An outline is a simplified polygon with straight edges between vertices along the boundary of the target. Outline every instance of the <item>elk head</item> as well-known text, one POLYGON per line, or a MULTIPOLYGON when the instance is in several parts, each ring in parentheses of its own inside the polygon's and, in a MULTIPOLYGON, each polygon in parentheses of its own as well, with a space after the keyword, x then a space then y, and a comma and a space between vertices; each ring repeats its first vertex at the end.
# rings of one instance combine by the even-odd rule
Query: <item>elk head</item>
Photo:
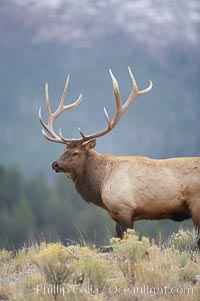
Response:
POLYGON ((84 169, 84 164, 86 160, 87 156, 89 150, 95 147, 96 143, 96 140, 91 140, 88 142, 84 142, 81 144, 74 143, 72 142, 68 144, 65 150, 61 156, 55 161, 52 164, 52 168, 57 172, 63 172, 67 177, 72 179, 75 180, 79 174, 80 175, 81 175, 84 169))
POLYGON ((46 102, 48 117, 48 123, 46 124, 43 120, 41 114, 41 107, 39 113, 39 119, 44 129, 42 129, 42 134, 47 140, 55 142, 64 144, 66 145, 66 149, 62 155, 54 162, 52 164, 52 168, 57 172, 63 172, 69 177, 74 179, 78 173, 79 175, 83 169, 84 163, 89 151, 95 147, 96 143, 95 139, 104 135, 110 132, 116 125, 120 119, 123 114, 132 103, 139 95, 144 94, 148 92, 152 89, 152 84, 151 80, 149 85, 146 89, 142 90, 138 90, 136 82, 131 70, 129 66, 128 69, 132 84, 132 90, 128 98, 124 104, 121 103, 119 88, 118 83, 111 70, 109 70, 110 74, 113 84, 114 93, 116 102, 116 112, 114 117, 111 121, 104 106, 104 111, 107 123, 107 127, 103 130, 99 132, 89 135, 85 135, 82 130, 78 128, 81 138, 75 139, 74 138, 70 139, 65 138, 62 134, 61 129, 59 129, 59 135, 54 131, 53 127, 53 123, 56 118, 63 112, 70 109, 75 107, 81 102, 82 98, 81 93, 78 99, 73 103, 68 105, 64 105, 64 102, 66 95, 69 82, 69 76, 68 76, 61 99, 60 103, 56 111, 52 113, 50 105, 48 90, 48 85, 46 82, 45 90, 46 98, 46 102))

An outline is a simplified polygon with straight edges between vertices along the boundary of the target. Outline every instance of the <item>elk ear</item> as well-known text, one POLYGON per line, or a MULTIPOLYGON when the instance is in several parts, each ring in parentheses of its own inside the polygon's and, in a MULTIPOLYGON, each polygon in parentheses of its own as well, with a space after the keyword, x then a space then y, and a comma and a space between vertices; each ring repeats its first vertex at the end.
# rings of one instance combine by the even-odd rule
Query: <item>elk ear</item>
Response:
POLYGON ((89 150, 94 148, 96 145, 96 139, 94 139, 90 141, 86 143, 85 142, 84 148, 85 146, 85 150, 89 150))

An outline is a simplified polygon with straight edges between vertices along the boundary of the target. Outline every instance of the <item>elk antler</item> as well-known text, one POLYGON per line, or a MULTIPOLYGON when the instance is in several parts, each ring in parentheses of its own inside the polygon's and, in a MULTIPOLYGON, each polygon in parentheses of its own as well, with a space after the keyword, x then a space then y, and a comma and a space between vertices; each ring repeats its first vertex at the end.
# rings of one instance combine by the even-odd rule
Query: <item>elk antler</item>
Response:
POLYGON ((48 87, 46 84, 46 100, 48 115, 48 125, 45 124, 41 117, 41 108, 39 114, 39 118, 41 123, 45 129, 51 136, 50 138, 42 129, 42 133, 45 138, 51 141, 67 144, 73 142, 80 144, 86 141, 96 138, 100 137, 110 132, 116 125, 120 119, 123 114, 132 103, 138 96, 146 93, 151 90, 153 85, 151 79, 149 85, 146 89, 142 90, 138 90, 136 82, 131 70, 129 66, 128 68, 129 74, 131 79, 133 88, 128 98, 124 104, 121 103, 121 101, 118 83, 111 70, 109 70, 111 78, 113 82, 113 85, 116 102, 117 109, 114 117, 112 121, 110 120, 109 116, 105 107, 104 106, 104 111, 107 122, 107 128, 99 132, 89 135, 85 135, 79 127, 78 130, 82 138, 76 139, 66 139, 62 134, 61 129, 59 129, 59 137, 53 129, 53 123, 54 119, 62 113, 62 112, 78 105, 82 99, 82 95, 80 95, 78 99, 72 104, 64 107, 64 98, 65 98, 69 80, 69 77, 68 77, 60 104, 56 112, 52 114, 51 112, 48 95, 48 87))

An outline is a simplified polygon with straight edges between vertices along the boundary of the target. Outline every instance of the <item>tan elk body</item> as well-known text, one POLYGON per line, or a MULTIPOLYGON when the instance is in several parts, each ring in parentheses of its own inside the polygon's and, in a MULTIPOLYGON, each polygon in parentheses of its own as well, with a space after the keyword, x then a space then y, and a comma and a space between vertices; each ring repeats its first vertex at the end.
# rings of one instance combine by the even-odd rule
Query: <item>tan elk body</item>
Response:
POLYGON ((44 137, 51 141, 66 144, 66 149, 62 155, 51 165, 56 172, 63 172, 65 176, 73 180, 75 187, 78 192, 86 202, 94 204, 105 209, 116 223, 116 231, 118 237, 122 237, 124 231, 128 228, 133 228, 134 222, 143 219, 151 220, 156 219, 171 219, 175 221, 182 221, 188 218, 192 218, 194 224, 200 232, 200 157, 182 158, 177 158, 158 160, 142 157, 113 156, 100 154, 93 150, 96 144, 95 139, 110 132, 115 126, 124 112, 139 95, 144 94, 151 90, 152 86, 151 80, 149 87, 141 91, 137 90, 137 85, 129 67, 129 72, 133 87, 129 97, 123 105, 121 104, 118 83, 110 70, 111 78, 112 78, 117 108, 116 114, 111 122, 105 108, 104 109, 108 125, 106 129, 97 133, 87 136, 78 128, 81 135, 81 139, 68 139, 64 138, 60 130, 58 136, 53 129, 53 122, 62 112, 78 105, 82 98, 82 94, 72 105, 64 106, 64 102, 69 80, 69 76, 59 106, 56 112, 52 113, 50 107, 48 93, 48 87, 46 84, 46 100, 48 115, 48 124, 45 124, 41 116, 41 109, 39 112, 39 117, 43 127, 47 131, 42 130, 44 137))

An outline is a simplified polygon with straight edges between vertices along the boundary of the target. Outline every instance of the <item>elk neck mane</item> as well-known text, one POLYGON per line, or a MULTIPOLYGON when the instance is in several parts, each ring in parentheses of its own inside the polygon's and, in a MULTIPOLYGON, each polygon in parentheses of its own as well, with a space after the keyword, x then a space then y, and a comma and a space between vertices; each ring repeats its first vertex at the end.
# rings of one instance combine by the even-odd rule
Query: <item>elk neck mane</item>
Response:
POLYGON ((97 151, 91 150, 90 150, 87 155, 87 156, 83 170, 82 174, 77 175, 76 179, 74 180, 75 188, 86 202, 95 204, 100 207, 105 208, 105 206, 102 201, 101 196, 101 188, 105 179, 106 174, 108 174, 108 169, 112 170, 113 161, 112 157, 108 155, 104 155, 96 152, 97 151))

